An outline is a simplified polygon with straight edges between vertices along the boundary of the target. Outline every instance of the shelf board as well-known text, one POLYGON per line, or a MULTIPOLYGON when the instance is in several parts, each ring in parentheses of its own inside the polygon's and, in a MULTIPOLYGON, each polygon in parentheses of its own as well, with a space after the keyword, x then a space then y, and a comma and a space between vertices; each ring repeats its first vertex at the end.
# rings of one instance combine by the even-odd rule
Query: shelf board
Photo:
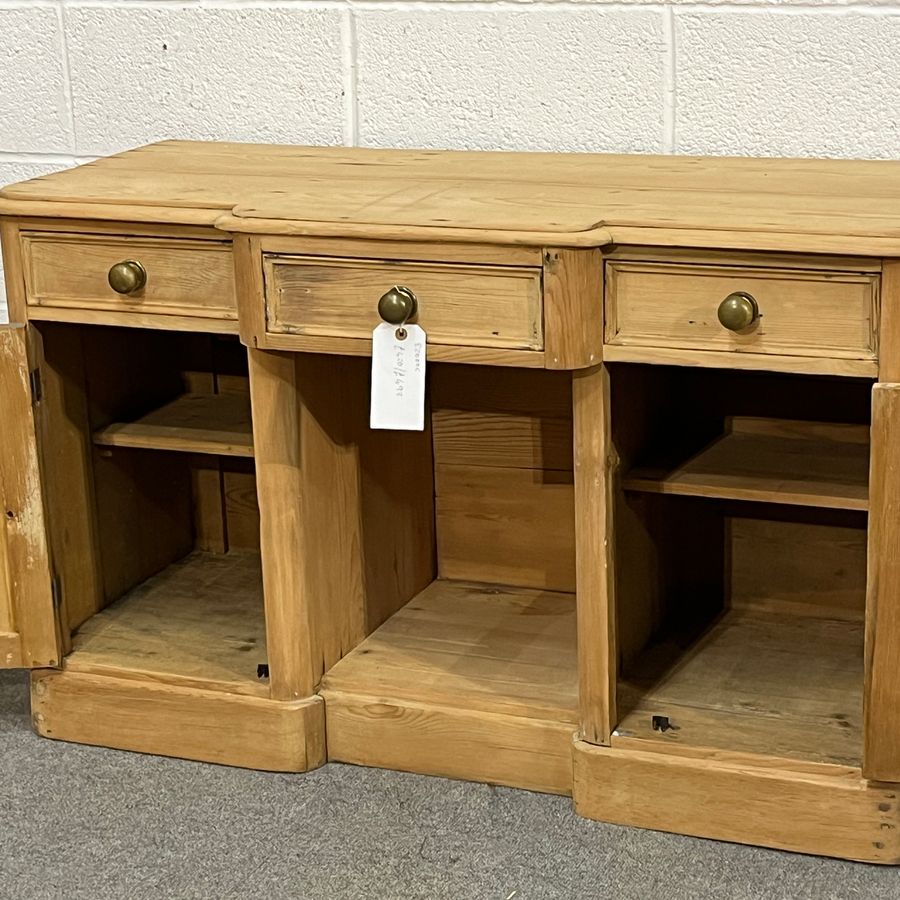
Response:
POLYGON ((241 393, 203 394, 188 393, 180 396, 169 403, 131 422, 114 423, 96 432, 92 438, 97 445, 213 454, 225 456, 250 457, 254 456, 249 395, 241 393))
POLYGON ((643 467, 632 470, 623 479, 624 489, 632 491, 767 502, 825 508, 859 510, 868 510, 869 429, 865 426, 846 425, 744 417, 733 417, 727 421, 726 433, 687 461, 674 467, 643 467))
POLYGON ((164 569, 85 622, 73 637, 73 648, 63 664, 68 671, 161 682, 235 693, 268 696, 268 686, 257 679, 257 665, 267 661, 267 652, 259 554, 248 550, 221 554, 195 552, 164 569))
POLYGON ((575 599, 573 594, 441 580, 432 583, 337 664, 327 674, 322 685, 326 691, 382 697, 430 706, 449 707, 576 724, 578 701, 578 684, 576 650, 575 599))
POLYGON ((620 719, 612 742, 638 738, 668 746, 673 753, 684 747, 735 751, 821 763, 860 766, 862 753, 862 711, 864 672, 864 622, 730 609, 693 642, 673 639, 653 645, 640 654, 620 682, 618 696, 620 719), (664 732, 652 730, 652 715, 668 716, 675 728, 664 732))

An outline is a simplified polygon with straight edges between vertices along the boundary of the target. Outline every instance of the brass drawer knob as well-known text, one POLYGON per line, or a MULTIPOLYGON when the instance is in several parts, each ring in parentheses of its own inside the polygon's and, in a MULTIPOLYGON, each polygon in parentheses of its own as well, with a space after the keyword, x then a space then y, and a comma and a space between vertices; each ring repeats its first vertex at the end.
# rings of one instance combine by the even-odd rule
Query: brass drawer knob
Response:
POLYGON ((759 318, 759 307, 755 298, 747 292, 740 291, 729 294, 720 304, 717 313, 719 321, 724 327, 734 332, 741 332, 753 325, 759 318))
POLYGON ((404 326, 417 312, 417 299, 414 293, 409 288, 402 286, 394 286, 379 299, 378 306, 378 313, 384 322, 397 326, 404 326))
POLYGON ((147 273, 141 263, 135 260, 126 260, 113 265, 110 269, 108 275, 108 281, 111 288, 119 294, 127 295, 136 293, 144 287, 147 281, 147 273))

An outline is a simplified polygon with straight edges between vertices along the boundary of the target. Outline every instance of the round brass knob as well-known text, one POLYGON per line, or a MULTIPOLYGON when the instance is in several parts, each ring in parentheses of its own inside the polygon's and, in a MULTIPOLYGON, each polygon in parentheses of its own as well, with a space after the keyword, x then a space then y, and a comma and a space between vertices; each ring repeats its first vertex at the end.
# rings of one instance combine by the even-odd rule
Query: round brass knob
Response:
POLYGON ((717 311, 719 322, 726 328, 734 332, 740 332, 745 330, 755 323, 759 317, 759 308, 756 299, 747 292, 739 291, 729 294, 720 304, 717 311))
POLYGON ((398 326, 402 326, 416 314, 417 308, 417 299, 414 293, 409 288, 402 286, 394 286, 379 299, 378 306, 379 316, 387 323, 398 326))
POLYGON ((145 286, 147 279, 147 273, 141 263, 135 260, 126 260, 113 265, 110 269, 108 275, 108 281, 111 288, 118 293, 124 295, 133 294, 139 291, 145 286))

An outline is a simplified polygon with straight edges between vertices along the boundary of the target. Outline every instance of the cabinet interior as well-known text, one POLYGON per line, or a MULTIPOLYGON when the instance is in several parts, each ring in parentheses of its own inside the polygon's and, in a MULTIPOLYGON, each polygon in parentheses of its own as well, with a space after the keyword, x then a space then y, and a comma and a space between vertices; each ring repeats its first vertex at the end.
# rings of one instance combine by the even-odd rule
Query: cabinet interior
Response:
MULTIPOLYGON (((618 691, 617 735, 669 746, 702 747, 857 766, 861 759, 870 381, 854 379, 614 363, 611 374, 618 691)), ((300 354, 289 358, 298 412, 264 441, 300 443, 300 488, 311 529, 304 575, 312 625, 323 642, 324 690, 527 717, 578 726, 571 374, 437 363, 429 366, 427 430, 423 433, 377 432, 368 428, 368 359, 300 354)), ((60 586, 61 620, 70 642, 65 667, 252 694, 267 692, 257 668, 267 661, 259 547, 259 524, 246 350, 232 337, 44 323, 36 325, 43 383, 37 418, 52 558, 60 586)))
POLYGON ((265 694, 268 687, 256 677, 258 666, 267 661, 259 550, 260 539, 246 350, 232 337, 151 330, 35 322, 41 376, 41 397, 36 416, 52 564, 57 581, 64 642, 69 651, 63 666, 73 671, 136 677, 240 693, 265 694))
POLYGON ((619 664, 617 736, 643 739, 663 746, 723 749, 855 766, 861 764, 870 392, 869 380, 614 364, 611 374, 613 439, 619 469, 615 497, 616 582, 619 664))
MULTIPOLYGON (((431 521, 401 553, 415 553, 421 562, 419 580, 386 602, 385 588, 373 584, 366 601, 381 610, 386 621, 326 673, 325 691, 386 698, 406 704, 431 704, 576 724, 577 678, 575 612, 574 501, 572 458, 571 375, 564 373, 446 364, 429 365, 427 430, 425 435, 367 432, 367 398, 355 416, 365 472, 399 459, 402 445, 417 458, 416 474, 405 479, 400 471, 393 488, 399 498, 416 491, 431 521)), ((371 535, 402 526, 397 517, 363 520, 364 532, 371 535)), ((340 365, 355 369, 358 361, 342 360, 340 365)))

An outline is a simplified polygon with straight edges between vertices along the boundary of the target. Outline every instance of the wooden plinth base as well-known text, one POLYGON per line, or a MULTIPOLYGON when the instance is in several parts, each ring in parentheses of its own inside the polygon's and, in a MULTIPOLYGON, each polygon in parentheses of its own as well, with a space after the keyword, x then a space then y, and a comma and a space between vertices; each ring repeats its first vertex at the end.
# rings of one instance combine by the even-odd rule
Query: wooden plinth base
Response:
POLYGON ((268 699, 136 680, 53 670, 32 672, 31 693, 34 728, 40 735, 54 739, 261 770, 300 772, 322 765, 325 761, 324 704, 319 696, 293 702, 277 702, 268 699))
POLYGON ((576 811, 585 817, 613 823, 819 855, 886 864, 900 864, 900 786, 869 783, 862 779, 858 769, 834 765, 809 764, 720 751, 691 753, 686 749, 676 756, 634 748, 604 748, 576 740, 574 750, 574 798, 576 811))
POLYGON ((508 786, 555 794, 572 795, 571 724, 504 714, 475 711, 325 691, 329 760, 508 786))

